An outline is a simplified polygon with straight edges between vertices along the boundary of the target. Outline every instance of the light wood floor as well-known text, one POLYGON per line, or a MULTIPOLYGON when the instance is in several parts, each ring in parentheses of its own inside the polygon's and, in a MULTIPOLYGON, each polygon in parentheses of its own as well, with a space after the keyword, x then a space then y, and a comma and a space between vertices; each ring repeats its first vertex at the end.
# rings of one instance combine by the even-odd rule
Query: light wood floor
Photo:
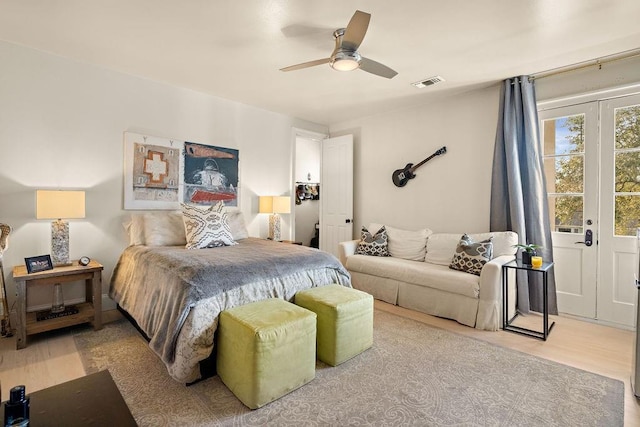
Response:
MULTIPOLYGON (((376 301, 376 308, 447 330, 509 348, 624 381, 625 385, 625 426, 640 427, 640 401, 634 397, 630 387, 633 337, 633 332, 602 326, 565 317, 550 316, 557 323, 546 342, 504 331, 492 332, 475 330, 452 321, 435 317, 376 301)), ((70 330, 45 333, 29 337, 28 346, 20 351, 15 351, 15 337, 0 339, 0 383, 2 387, 2 400, 7 400, 10 387, 24 383, 29 393, 83 376, 85 373, 70 330)), ((539 316, 531 315, 521 321, 527 322, 529 327, 540 329, 541 321, 539 316)), ((120 317, 118 311, 104 312, 103 318, 106 323, 120 317)))

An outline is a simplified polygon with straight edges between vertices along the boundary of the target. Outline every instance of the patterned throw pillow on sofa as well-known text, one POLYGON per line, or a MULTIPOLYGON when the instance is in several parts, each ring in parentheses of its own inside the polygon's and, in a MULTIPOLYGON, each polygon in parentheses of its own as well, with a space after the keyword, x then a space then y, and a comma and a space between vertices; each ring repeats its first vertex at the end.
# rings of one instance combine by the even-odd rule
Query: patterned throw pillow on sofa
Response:
POLYGON ((355 254, 386 257, 389 256, 388 249, 388 236, 385 228, 383 225, 373 236, 363 225, 361 232, 361 239, 356 249, 355 254))
POLYGON ((493 248, 492 237, 486 240, 479 242, 475 242, 465 233, 461 238, 456 249, 456 252, 449 267, 452 269, 465 272, 479 276, 484 264, 492 259, 493 248))

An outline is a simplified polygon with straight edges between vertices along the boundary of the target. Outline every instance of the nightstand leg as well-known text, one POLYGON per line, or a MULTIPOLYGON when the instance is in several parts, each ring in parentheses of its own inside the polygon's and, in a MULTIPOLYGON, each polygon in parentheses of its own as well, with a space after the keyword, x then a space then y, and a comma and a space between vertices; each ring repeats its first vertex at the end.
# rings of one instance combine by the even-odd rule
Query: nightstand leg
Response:
POLYGON ((94 330, 100 330, 102 327, 102 294, 101 271, 97 272, 94 272, 91 282, 92 282, 92 300, 94 311, 94 330))
POLYGON ((16 343, 16 347, 18 350, 26 347, 26 285, 25 281, 15 281, 16 291, 17 319, 16 332, 17 338, 16 343))

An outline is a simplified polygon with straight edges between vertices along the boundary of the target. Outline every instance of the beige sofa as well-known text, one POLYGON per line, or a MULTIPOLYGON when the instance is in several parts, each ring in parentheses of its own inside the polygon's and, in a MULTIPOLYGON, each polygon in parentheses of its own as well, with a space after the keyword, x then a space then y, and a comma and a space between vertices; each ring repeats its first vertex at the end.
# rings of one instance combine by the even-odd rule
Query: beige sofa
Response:
MULTIPOLYGON (((462 324, 480 329, 495 331, 502 327, 502 265, 515 259, 516 249, 512 246, 519 242, 515 232, 494 232, 468 235, 475 241, 480 241, 493 237, 493 258, 483 266, 479 276, 448 268, 463 233, 433 233, 429 230, 410 231, 398 229, 387 226, 389 257, 372 256, 355 254, 359 240, 339 243, 340 259, 351 274, 353 287, 369 293, 379 300, 436 316, 453 319, 462 324)), ((509 277, 509 318, 515 314, 515 277, 509 277)), ((372 224, 368 230, 378 230, 379 224, 372 224)))

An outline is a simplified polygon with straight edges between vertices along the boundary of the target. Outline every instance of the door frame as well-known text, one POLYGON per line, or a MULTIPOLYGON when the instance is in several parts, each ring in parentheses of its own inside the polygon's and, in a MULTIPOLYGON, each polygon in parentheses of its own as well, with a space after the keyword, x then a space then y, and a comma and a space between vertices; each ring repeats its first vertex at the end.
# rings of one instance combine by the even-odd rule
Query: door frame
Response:
POLYGON ((321 144, 323 140, 329 138, 329 132, 323 133, 300 128, 292 127, 291 147, 290 156, 290 165, 291 163, 289 182, 290 182, 291 202, 290 210, 291 214, 289 223, 291 240, 296 241, 295 230, 295 225, 296 221, 295 214, 295 195, 293 192, 293 185, 295 181, 296 172, 295 168, 296 158, 296 142, 297 138, 302 138, 317 141, 321 144))
MULTIPOLYGON (((609 101, 627 96, 640 94, 640 83, 631 84, 615 87, 600 89, 583 93, 541 100, 537 101, 537 110, 539 114, 542 111, 588 103, 593 101, 598 102, 598 143, 599 151, 601 148, 601 131, 600 127, 601 105, 602 101, 609 101)), ((568 314, 563 315, 597 324, 625 329, 633 329, 633 327, 626 326, 622 324, 597 318, 598 314, 596 304, 596 319, 582 317, 568 314)), ((599 270, 597 275, 596 292, 599 297, 602 277, 599 270)), ((598 263, 600 263, 601 252, 598 244, 598 263)), ((599 155, 598 160, 600 169, 601 155, 599 155)), ((599 187, 598 199, 602 198, 599 187)), ((598 180, 601 181, 600 171, 598 173, 598 180)), ((598 223, 598 231, 601 227, 598 223)), ((598 215, 600 218, 600 211, 598 215)))

